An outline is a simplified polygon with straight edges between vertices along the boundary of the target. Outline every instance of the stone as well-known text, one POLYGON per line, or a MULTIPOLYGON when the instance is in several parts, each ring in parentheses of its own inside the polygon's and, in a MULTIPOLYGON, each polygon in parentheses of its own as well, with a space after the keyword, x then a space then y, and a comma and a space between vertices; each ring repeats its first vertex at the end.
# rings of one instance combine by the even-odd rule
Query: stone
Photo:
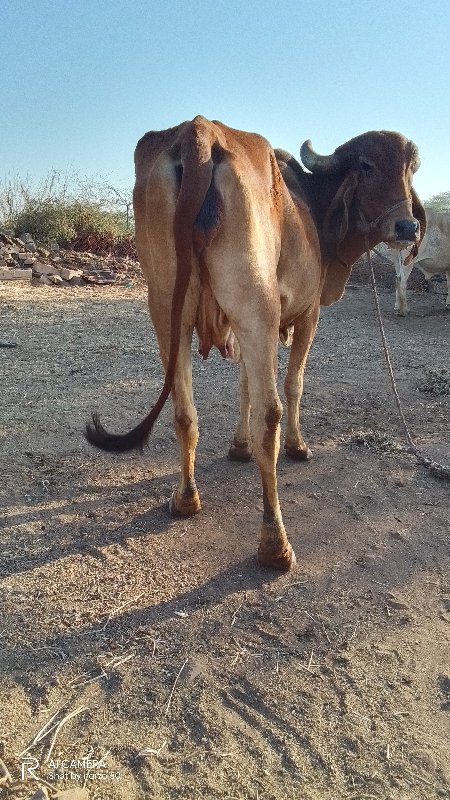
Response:
POLYGON ((31 800, 49 800, 49 795, 47 790, 46 787, 39 787, 35 793, 34 793, 30 799, 31 800))
POLYGON ((50 279, 44 274, 41 274, 39 278, 39 283, 43 285, 47 285, 49 286, 54 285, 50 279))
POLYGON ((64 282, 60 274, 56 273, 54 274, 49 274, 48 277, 51 282, 56 285, 60 285, 64 282))
POLYGON ((0 280, 25 280, 32 281, 32 268, 17 268, 15 269, 0 269, 0 280))
POLYGON ((55 266, 48 264, 44 264, 40 262, 36 262, 33 266, 33 270, 34 274, 38 276, 43 275, 52 275, 59 274, 59 270, 55 266))
POLYGON ((64 267, 60 269, 60 274, 63 279, 69 281, 76 277, 80 278, 82 274, 82 270, 76 269, 72 269, 65 267, 64 267))
POLYGON ((83 271, 83 276, 86 281, 97 284, 110 284, 115 282, 116 278, 115 274, 112 270, 108 268, 102 269, 94 268, 91 267, 83 271))

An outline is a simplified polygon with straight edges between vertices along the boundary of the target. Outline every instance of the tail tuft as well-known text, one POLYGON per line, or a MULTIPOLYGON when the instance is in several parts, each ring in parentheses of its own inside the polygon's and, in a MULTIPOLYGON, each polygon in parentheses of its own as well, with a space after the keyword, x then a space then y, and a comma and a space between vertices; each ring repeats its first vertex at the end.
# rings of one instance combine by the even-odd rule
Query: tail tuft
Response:
POLYGON ((130 436, 130 433, 120 435, 112 434, 105 430, 100 421, 99 415, 96 413, 92 415, 92 423, 87 423, 85 431, 85 437, 90 444, 106 451, 113 452, 125 452, 129 450, 140 446, 142 449, 142 437, 130 436))

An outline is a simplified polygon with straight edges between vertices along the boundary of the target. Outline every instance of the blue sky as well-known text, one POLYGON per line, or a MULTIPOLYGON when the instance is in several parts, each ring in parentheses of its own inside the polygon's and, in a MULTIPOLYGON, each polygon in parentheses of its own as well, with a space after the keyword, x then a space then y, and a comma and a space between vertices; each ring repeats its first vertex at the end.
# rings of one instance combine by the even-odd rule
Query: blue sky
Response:
POLYGON ((89 177, 97 176, 123 189, 133 185, 133 150, 138 139, 146 130, 167 128, 200 113, 234 127, 256 131, 267 137, 272 144, 298 154, 300 144, 310 137, 316 150, 327 154, 351 137, 370 129, 397 129, 417 143, 423 163, 414 180, 421 199, 450 189, 450 128, 449 75, 450 7, 448 0, 357 0, 288 0, 270 1, 150 0, 3 0, 0 11, 1 35, 0 96, 1 100, 0 177, 18 174, 40 179, 54 169, 89 177))

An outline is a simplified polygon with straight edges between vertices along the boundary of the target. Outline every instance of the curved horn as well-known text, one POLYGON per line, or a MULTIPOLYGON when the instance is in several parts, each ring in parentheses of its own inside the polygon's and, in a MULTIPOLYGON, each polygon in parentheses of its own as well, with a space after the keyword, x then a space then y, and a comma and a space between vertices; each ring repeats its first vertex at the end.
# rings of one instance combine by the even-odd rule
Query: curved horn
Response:
POLYGON ((336 152, 329 156, 320 155, 314 151, 311 140, 307 140, 301 145, 300 152, 301 159, 306 168, 313 173, 322 174, 331 174, 337 171, 340 165, 338 155, 337 157, 336 152))

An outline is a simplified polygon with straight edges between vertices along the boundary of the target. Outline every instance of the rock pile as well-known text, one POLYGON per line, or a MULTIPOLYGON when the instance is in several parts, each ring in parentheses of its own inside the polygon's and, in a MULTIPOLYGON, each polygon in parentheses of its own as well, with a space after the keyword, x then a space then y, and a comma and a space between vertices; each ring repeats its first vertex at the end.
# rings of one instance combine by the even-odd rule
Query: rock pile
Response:
POLYGON ((10 231, 0 232, 0 280, 19 280, 32 281, 36 284, 51 286, 80 286, 88 283, 103 284, 112 284, 116 283, 128 285, 143 279, 138 262, 128 258, 106 257, 69 250, 60 249, 56 243, 49 249, 37 246, 29 234, 23 234, 18 238, 10 231))

